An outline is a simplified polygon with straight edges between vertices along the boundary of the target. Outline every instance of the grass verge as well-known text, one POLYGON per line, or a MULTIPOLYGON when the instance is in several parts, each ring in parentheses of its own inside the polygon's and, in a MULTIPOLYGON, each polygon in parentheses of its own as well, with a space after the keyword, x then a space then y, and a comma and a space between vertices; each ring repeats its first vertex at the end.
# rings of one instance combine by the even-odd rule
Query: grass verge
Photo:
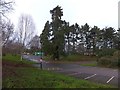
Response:
POLYGON ((7 60, 7 59, 3 61, 3 77, 2 75, 3 79, 3 83, 2 81, 3 88, 113 88, 113 86, 105 85, 101 84, 97 84, 89 81, 83 80, 81 80, 68 76, 55 73, 49 71, 41 70, 37 68, 35 68, 24 63, 25 64, 18 65, 17 59, 16 61, 15 61, 11 59, 12 60, 7 60), (16 65, 17 63, 17 67, 16 65))
POLYGON ((97 67, 97 62, 93 62, 89 63, 79 64, 82 66, 86 66, 97 67))
POLYGON ((88 81, 83 80, 79 80, 75 78, 71 77, 70 77, 63 75, 52 73, 48 71, 44 71, 34 68, 17 68, 16 70, 12 69, 14 70, 14 75, 12 74, 5 78, 3 78, 3 89, 4 87, 7 88, 112 88, 112 86, 104 85, 100 84, 96 84, 88 81))
POLYGON ((20 57, 21 59, 20 55, 14 55, 8 54, 4 56, 2 56, 2 60, 4 61, 8 60, 6 61, 12 62, 18 64, 16 63, 20 64, 18 63, 31 64, 35 64, 35 62, 26 60, 24 58, 21 62, 20 57))

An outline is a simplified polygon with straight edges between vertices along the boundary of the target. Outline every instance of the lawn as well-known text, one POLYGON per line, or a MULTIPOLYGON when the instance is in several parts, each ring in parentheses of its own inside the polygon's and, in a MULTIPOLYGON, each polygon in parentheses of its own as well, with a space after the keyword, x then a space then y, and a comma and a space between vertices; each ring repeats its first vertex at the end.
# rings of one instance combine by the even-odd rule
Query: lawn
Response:
MULTIPOLYGON (((49 71, 43 70, 38 69, 40 68, 31 67, 33 66, 29 63, 25 63, 27 62, 21 64, 18 60, 16 60, 15 61, 11 59, 12 60, 10 60, 6 58, 3 58, 7 60, 3 60, 3 72, 2 74, 3 80, 2 82, 3 88, 112 88, 113 86, 106 85, 94 83, 89 81, 77 79, 72 77, 60 74, 54 73, 49 71)), ((17 59, 19 56, 18 57, 14 56, 10 56, 15 58, 17 59)))
POLYGON ((6 61, 7 59, 8 62, 12 62, 18 64, 16 63, 20 64, 18 63, 31 64, 35 64, 35 62, 26 60, 24 58, 21 62, 20 57, 21 59, 20 55, 14 55, 8 54, 4 56, 2 56, 2 61, 6 61))
POLYGON ((97 67, 98 66, 96 61, 91 61, 91 62, 79 64, 82 66, 86 66, 97 67))

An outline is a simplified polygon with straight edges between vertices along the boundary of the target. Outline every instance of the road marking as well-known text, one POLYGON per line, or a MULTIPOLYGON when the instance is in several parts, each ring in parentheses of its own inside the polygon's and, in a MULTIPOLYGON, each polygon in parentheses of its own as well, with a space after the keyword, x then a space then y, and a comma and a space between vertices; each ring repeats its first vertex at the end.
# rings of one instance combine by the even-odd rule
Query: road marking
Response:
MULTIPOLYGON (((62 70, 62 68, 47 68, 47 70, 62 70)), ((61 72, 67 72, 65 71, 58 71, 61 72)))
POLYGON ((68 75, 76 75, 81 73, 82 72, 79 72, 70 74, 68 75))
POLYGON ((114 76, 110 78, 106 83, 109 83, 114 77, 114 76))
POLYGON ((83 79, 88 79, 93 77, 97 75, 95 74, 90 76, 89 76, 83 79))
POLYGON ((112 71, 116 71, 118 70, 114 70, 112 71))
POLYGON ((62 68, 57 69, 60 70, 62 70, 62 68))
POLYGON ((61 70, 61 68, 56 68, 56 70, 61 70))

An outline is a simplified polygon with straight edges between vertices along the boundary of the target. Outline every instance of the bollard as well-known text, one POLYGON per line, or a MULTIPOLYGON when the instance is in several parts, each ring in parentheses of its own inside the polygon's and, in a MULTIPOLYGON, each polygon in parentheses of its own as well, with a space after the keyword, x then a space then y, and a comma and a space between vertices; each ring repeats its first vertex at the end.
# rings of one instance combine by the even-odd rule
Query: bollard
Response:
POLYGON ((40 68, 42 71, 42 62, 40 62, 40 68))

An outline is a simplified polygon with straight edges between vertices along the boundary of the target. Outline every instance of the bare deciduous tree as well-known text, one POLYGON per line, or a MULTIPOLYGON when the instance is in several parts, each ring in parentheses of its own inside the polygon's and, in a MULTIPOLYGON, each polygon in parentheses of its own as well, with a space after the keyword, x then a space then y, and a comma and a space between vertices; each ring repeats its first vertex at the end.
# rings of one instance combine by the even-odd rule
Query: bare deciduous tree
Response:
POLYGON ((35 35, 31 40, 29 45, 30 49, 30 53, 33 53, 40 50, 41 47, 40 42, 40 37, 37 35, 35 35))
POLYGON ((2 22, 1 30, 2 34, 1 32, 2 36, 2 41, 0 45, 3 47, 4 46, 8 43, 9 40, 12 35, 14 30, 14 25, 9 21, 10 22, 3 21, 5 22, 2 22))
POLYGON ((7 16, 5 15, 6 13, 11 11, 12 9, 13 11, 13 6, 14 2, 12 0, 10 1, 4 0, 0 0, 0 15, 1 15, 5 17, 7 16))
POLYGON ((40 48, 40 37, 37 35, 36 35, 31 39, 30 43, 30 47, 35 47, 40 48))
POLYGON ((35 30, 35 26, 34 22, 32 18, 32 16, 24 14, 22 14, 19 19, 18 24, 18 31, 17 29, 18 35, 18 39, 21 44, 22 44, 21 49, 21 61, 22 59, 22 53, 24 52, 24 48, 27 48, 29 44, 29 43, 33 37, 34 35, 35 30))
POLYGON ((0 0, 0 57, 2 55, 1 52, 2 52, 2 48, 7 42, 8 40, 9 42, 9 37, 10 37, 12 32, 11 32, 13 28, 13 26, 10 22, 9 26, 8 24, 4 22, 4 17, 8 19, 6 15, 6 13, 7 13, 13 10, 13 6, 14 2, 11 0, 12 1, 8 0, 10 1, 4 0, 0 0), (9 27, 10 30, 8 30, 8 28, 9 27), (7 29, 8 31, 7 33, 7 29), (4 30, 5 30, 5 31, 4 32, 4 30))

